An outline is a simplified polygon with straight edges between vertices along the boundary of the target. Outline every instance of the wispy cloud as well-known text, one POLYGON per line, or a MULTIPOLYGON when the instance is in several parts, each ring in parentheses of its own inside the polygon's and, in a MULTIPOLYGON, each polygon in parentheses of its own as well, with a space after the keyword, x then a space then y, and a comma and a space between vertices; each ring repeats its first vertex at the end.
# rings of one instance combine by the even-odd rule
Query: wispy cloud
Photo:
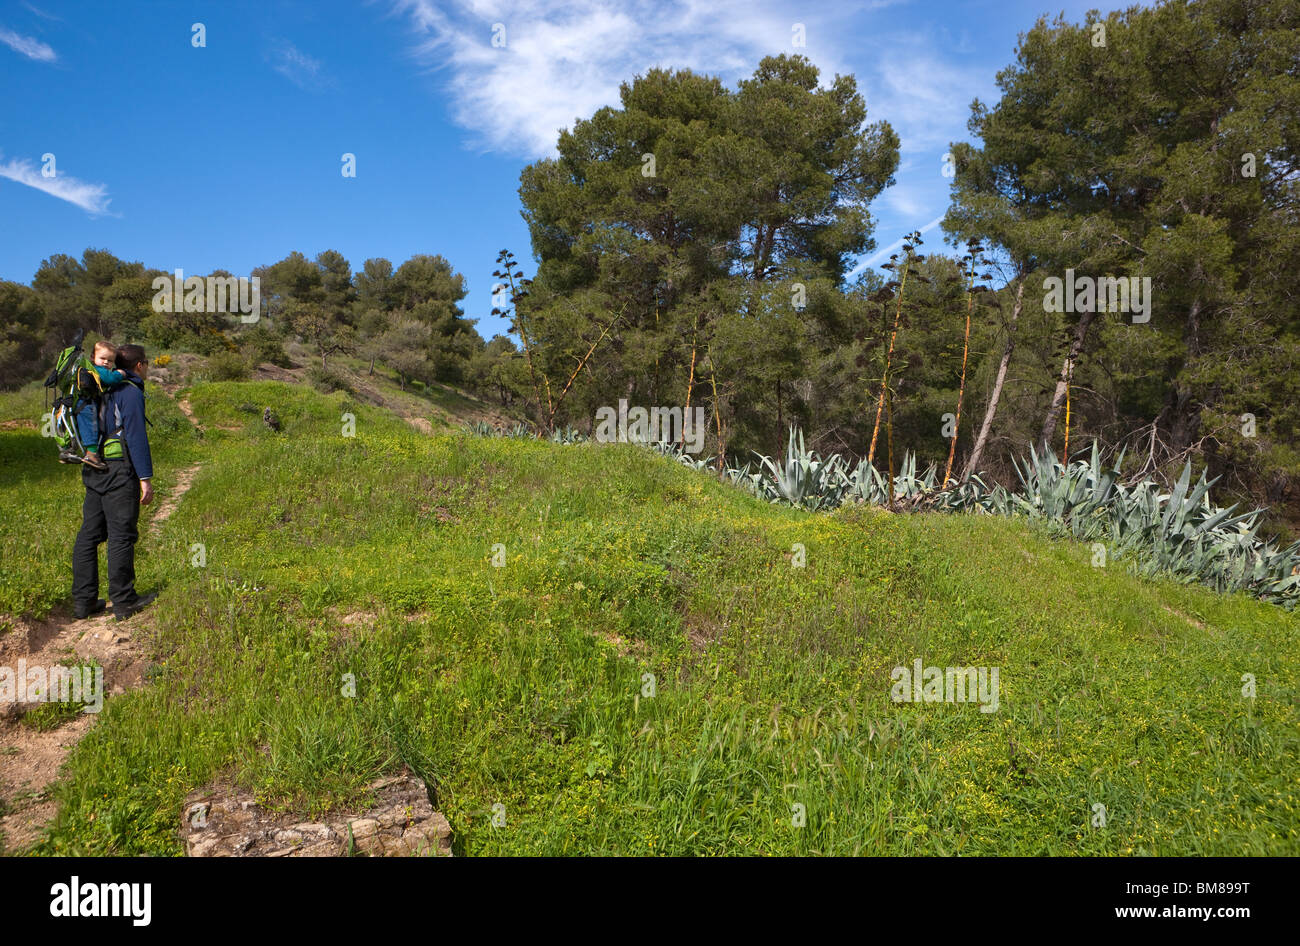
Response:
MULTIPOLYGON (((888 120, 900 136, 902 163, 893 186, 885 191, 874 211, 881 234, 938 228, 949 200, 949 179, 943 176, 942 158, 951 141, 964 140, 971 99, 995 97, 994 72, 981 49, 946 31, 916 24, 927 17, 915 4, 907 17, 897 9, 908 0, 855 0, 846 4, 808 5, 779 0, 531 0, 517 5, 490 0, 385 0, 393 14, 406 20, 415 37, 413 56, 435 75, 448 99, 448 111, 477 147, 530 159, 554 155, 558 130, 619 101, 619 85, 654 67, 684 68, 721 77, 728 85, 751 75, 761 57, 782 53, 802 53, 818 66, 827 85, 835 74, 853 74, 867 103, 869 121, 888 120), (796 24, 801 24, 806 46, 795 47, 796 24)), ((884 260, 900 241, 864 260, 853 273, 884 260)))
MULTIPOLYGON (((846 70, 836 46, 841 32, 830 19, 844 17, 845 9, 781 8, 771 0, 631 0, 620 5, 596 0, 542 0, 511 7, 488 0, 392 0, 392 10, 408 19, 417 39, 414 54, 433 69, 446 71, 453 118, 484 148, 532 158, 553 154, 558 130, 606 105, 617 105, 619 84, 654 67, 683 68, 719 75, 728 82, 750 75, 762 56, 784 52, 804 54, 819 66, 827 80, 846 70), (795 23, 802 23, 806 46, 794 47, 795 23), (493 46, 495 24, 497 36, 505 45, 493 46)), ((882 0, 859 0, 848 13, 866 12, 882 5, 882 0)))
POLYGON ((23 36, 0 25, 0 42, 22 55, 36 61, 51 63, 57 61, 57 54, 49 45, 34 38, 23 36))
POLYGON ((274 70, 284 76, 304 90, 316 91, 330 84, 330 80, 322 72, 322 62, 304 53, 290 42, 282 42, 267 55, 274 70))
MULTIPOLYGON (((915 219, 929 211, 934 212, 934 189, 923 185, 918 179, 917 169, 909 163, 902 166, 896 176, 896 183, 882 193, 881 199, 889 210, 902 217, 915 219)), ((936 165, 935 174, 940 169, 936 165)))
POLYGON ((31 12, 44 19, 62 22, 62 18, 41 9, 30 3, 23 0, 23 6, 31 12))
POLYGON ((0 176, 36 189, 73 204, 94 215, 106 214, 111 199, 107 197, 106 185, 87 182, 60 172, 54 177, 46 179, 30 160, 14 158, 6 162, 0 161, 0 176))
POLYGON ((904 150, 919 151, 945 147, 952 141, 964 138, 970 103, 977 95, 988 99, 995 90, 993 78, 987 65, 936 47, 934 37, 921 33, 907 33, 881 37, 879 51, 864 62, 857 75, 866 92, 869 107, 878 115, 886 117, 899 133, 904 150))

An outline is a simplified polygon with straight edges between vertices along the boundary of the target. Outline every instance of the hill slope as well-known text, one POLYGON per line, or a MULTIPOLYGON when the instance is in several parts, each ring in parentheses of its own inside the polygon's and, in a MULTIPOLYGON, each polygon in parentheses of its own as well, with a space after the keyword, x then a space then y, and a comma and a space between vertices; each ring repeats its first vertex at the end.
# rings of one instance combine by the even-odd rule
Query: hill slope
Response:
MULTIPOLYGON (((1251 600, 1091 567, 1086 547, 1048 540, 1013 522, 966 516, 896 516, 860 508, 823 516, 772 506, 635 447, 481 439, 454 432, 426 437, 382 409, 295 385, 265 382, 199 384, 182 393, 205 432, 201 439, 164 395, 151 401, 164 495, 180 470, 200 467, 184 500, 141 544, 140 586, 163 591, 139 633, 153 660, 145 688, 114 698, 72 754, 55 794, 61 809, 41 852, 176 853, 182 799, 193 788, 233 780, 272 804, 312 816, 354 802, 369 782, 405 763, 428 782, 463 854, 666 853, 1263 854, 1299 851, 1296 616, 1251 600), (998 711, 966 703, 893 703, 891 670, 924 666, 999 668, 998 711), (243 406, 272 404, 285 429, 276 435, 243 406), (1257 696, 1243 697, 1243 674, 1255 675, 1257 696), (356 416, 355 436, 345 436, 344 409, 356 416)), ((64 598, 81 489, 34 429, 0 430, 0 504, 6 523, 0 611, 39 615, 64 598)), ((0 401, 5 417, 32 412, 25 395, 0 401)))

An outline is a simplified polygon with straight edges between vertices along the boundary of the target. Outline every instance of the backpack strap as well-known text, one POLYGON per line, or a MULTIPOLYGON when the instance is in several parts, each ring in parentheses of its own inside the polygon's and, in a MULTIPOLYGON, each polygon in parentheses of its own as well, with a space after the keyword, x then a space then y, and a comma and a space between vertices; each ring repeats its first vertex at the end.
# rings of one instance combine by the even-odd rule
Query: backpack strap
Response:
POLYGON ((113 392, 109 392, 101 399, 99 410, 101 456, 106 456, 107 445, 112 441, 120 441, 123 425, 121 411, 113 392), (112 404, 114 424, 109 425, 107 416, 108 408, 112 404))

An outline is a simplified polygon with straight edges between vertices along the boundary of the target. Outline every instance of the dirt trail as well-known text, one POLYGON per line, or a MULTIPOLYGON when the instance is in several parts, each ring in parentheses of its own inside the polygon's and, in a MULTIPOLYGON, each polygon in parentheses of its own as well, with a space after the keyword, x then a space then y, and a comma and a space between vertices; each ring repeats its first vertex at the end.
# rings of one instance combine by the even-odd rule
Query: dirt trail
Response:
POLYGON ((182 398, 176 401, 179 408, 191 423, 195 427, 201 431, 203 430, 202 425, 198 422, 191 405, 188 399, 182 398))
MULTIPOLYGON (((0 851, 15 851, 32 845, 56 814, 56 806, 48 792, 69 752, 94 724, 95 714, 82 711, 50 731, 41 731, 23 723, 21 718, 40 703, 0 702, 0 838, 0 851)), ((147 627, 148 610, 124 622, 116 622, 109 607, 104 613, 80 620, 63 610, 44 620, 14 619, 11 630, 0 636, 0 665, 18 672, 18 660, 23 660, 28 671, 38 667, 45 673, 61 662, 92 660, 103 668, 102 697, 111 697, 142 686, 144 671, 151 661, 142 640, 147 627)), ((174 486, 160 502, 148 524, 154 531, 173 514, 202 466, 197 464, 180 472, 174 486)), ((194 421, 187 401, 180 401, 181 409, 194 421)))
POLYGON ((150 521, 150 528, 157 528, 168 519, 178 506, 181 500, 191 487, 194 479, 201 469, 202 464, 196 464, 178 473, 175 485, 159 503, 150 521))
MULTIPOLYGON (((10 853, 33 844, 57 812, 48 792, 70 750, 90 730, 96 715, 82 711, 50 731, 41 731, 23 723, 22 716, 40 706, 39 702, 20 703, 0 702, 0 830, 0 849, 10 853)), ((149 660, 143 644, 147 611, 125 622, 117 622, 109 611, 81 620, 68 613, 56 613, 42 621, 13 619, 13 628, 0 637, 0 664, 17 672, 21 659, 28 674, 38 668, 45 673, 58 663, 91 660, 103 668, 102 696, 106 698, 140 686, 149 660)))

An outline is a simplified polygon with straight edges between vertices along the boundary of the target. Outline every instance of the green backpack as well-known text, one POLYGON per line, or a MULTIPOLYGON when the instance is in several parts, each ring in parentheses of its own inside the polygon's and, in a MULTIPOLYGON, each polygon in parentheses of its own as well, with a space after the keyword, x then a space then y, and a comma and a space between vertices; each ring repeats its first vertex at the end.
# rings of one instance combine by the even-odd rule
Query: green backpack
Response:
MULTIPOLYGON (((84 328, 77 332, 72 344, 59 353, 55 366, 43 386, 53 390, 54 398, 51 416, 51 429, 63 462, 76 462, 86 454, 86 445, 82 443, 77 426, 77 413, 89 402, 95 403, 97 411, 104 393, 103 384, 91 361, 83 351, 84 328)), ((45 398, 49 406, 49 389, 45 398)))

